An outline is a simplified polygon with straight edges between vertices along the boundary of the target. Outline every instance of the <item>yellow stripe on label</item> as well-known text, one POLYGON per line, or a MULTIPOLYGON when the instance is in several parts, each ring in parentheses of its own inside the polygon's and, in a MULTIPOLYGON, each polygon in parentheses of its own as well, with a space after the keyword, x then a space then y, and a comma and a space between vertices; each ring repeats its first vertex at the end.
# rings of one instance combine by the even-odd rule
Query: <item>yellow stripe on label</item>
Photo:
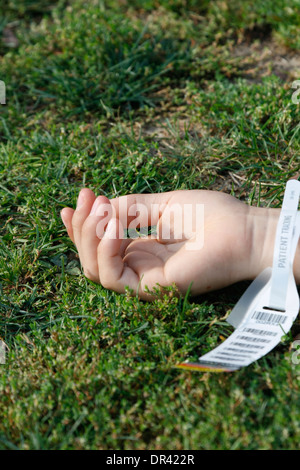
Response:
POLYGON ((236 370, 237 369, 227 369, 204 365, 200 363, 181 363, 174 367, 187 370, 197 370, 201 372, 208 372, 206 371, 215 372, 232 372, 236 370))

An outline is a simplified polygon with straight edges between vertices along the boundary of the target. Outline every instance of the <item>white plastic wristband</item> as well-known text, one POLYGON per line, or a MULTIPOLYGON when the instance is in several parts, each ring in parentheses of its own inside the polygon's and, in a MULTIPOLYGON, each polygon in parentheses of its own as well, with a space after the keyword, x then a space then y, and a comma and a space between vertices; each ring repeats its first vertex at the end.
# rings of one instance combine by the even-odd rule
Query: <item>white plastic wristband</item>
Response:
POLYGON ((212 351, 199 358, 199 363, 181 363, 177 367, 191 370, 232 371, 245 367, 264 356, 280 342, 283 335, 289 331, 299 312, 299 297, 293 273, 293 263, 300 234, 300 212, 297 211, 300 197, 300 182, 291 179, 286 186, 283 204, 277 227, 274 249, 273 262, 273 267, 266 268, 250 285, 233 309, 227 320, 235 329, 232 335, 212 351))
POLYGON ((296 224, 297 212, 300 194, 300 182, 296 180, 291 180, 287 182, 282 208, 277 227, 274 251, 270 298, 269 307, 279 310, 285 311, 286 305, 287 288, 289 280, 289 274, 292 269, 294 257, 292 241, 295 237, 296 246, 299 238, 295 233, 297 229, 296 224))

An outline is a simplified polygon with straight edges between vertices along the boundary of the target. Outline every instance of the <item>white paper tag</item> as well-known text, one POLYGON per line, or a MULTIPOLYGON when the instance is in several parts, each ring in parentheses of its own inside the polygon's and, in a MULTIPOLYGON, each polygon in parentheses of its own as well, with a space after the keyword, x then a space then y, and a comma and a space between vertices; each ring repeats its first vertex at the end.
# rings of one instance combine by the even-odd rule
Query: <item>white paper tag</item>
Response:
POLYGON ((299 297, 293 273, 293 262, 300 234, 300 212, 297 212, 300 194, 300 182, 291 179, 287 184, 282 208, 277 227, 274 250, 273 263, 273 268, 266 268, 250 285, 233 309, 227 320, 232 325, 236 328, 232 335, 212 351, 200 357, 197 363, 182 362, 178 367, 187 369, 221 371, 233 371, 249 365, 264 356, 276 346, 290 329, 299 312, 299 297))
MULTIPOLYGON (((294 257, 294 253, 292 253, 293 245, 292 241, 295 236, 297 212, 300 193, 300 183, 296 180, 289 180, 286 186, 282 208, 278 222, 274 250, 270 299, 270 307, 280 310, 285 310, 286 297, 288 292, 289 273, 292 268, 294 257)), ((299 240, 299 234, 297 238, 296 242, 299 240)))

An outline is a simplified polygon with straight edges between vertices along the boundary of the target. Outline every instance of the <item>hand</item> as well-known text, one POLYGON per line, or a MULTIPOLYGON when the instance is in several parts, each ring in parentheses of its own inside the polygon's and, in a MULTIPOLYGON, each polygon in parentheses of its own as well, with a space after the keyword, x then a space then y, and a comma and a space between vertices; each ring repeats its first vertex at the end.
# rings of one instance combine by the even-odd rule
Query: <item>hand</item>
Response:
MULTIPOLYGON (((253 257, 253 237, 257 212, 264 209, 253 208, 224 193, 204 190, 187 190, 155 194, 135 194, 109 200, 104 196, 96 197, 92 191, 86 188, 80 191, 76 210, 63 208, 61 215, 70 237, 76 246, 85 275, 90 279, 122 294, 127 286, 142 299, 151 300, 155 296, 144 291, 147 286, 150 291, 158 285, 165 287, 175 284, 181 293, 185 293, 192 282, 191 294, 198 294, 223 287, 244 279, 253 279, 262 270, 260 252, 253 257), (129 239, 123 238, 123 229, 131 226, 136 221, 135 208, 140 209, 138 221, 140 226, 157 225, 157 236, 129 239), (204 208, 204 217, 200 219, 200 225, 195 219, 196 209, 200 207, 204 208), (185 219, 179 218, 181 208, 184 214, 185 206, 190 208, 190 216, 185 219)), ((260 228, 266 223, 265 213, 260 212, 260 228)))

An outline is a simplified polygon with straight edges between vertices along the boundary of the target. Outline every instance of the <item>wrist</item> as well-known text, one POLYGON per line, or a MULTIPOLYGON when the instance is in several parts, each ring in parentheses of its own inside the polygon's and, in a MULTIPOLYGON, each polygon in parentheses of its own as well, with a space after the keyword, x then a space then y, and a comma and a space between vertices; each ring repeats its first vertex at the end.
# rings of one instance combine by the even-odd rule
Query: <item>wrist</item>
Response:
MULTIPOLYGON (((249 279, 253 279, 259 275, 266 267, 272 267, 276 233, 278 221, 281 209, 251 207, 249 216, 251 217, 252 236, 249 269, 249 279)), ((293 269, 295 279, 297 284, 300 284, 300 242, 299 240, 294 260, 293 269)))

